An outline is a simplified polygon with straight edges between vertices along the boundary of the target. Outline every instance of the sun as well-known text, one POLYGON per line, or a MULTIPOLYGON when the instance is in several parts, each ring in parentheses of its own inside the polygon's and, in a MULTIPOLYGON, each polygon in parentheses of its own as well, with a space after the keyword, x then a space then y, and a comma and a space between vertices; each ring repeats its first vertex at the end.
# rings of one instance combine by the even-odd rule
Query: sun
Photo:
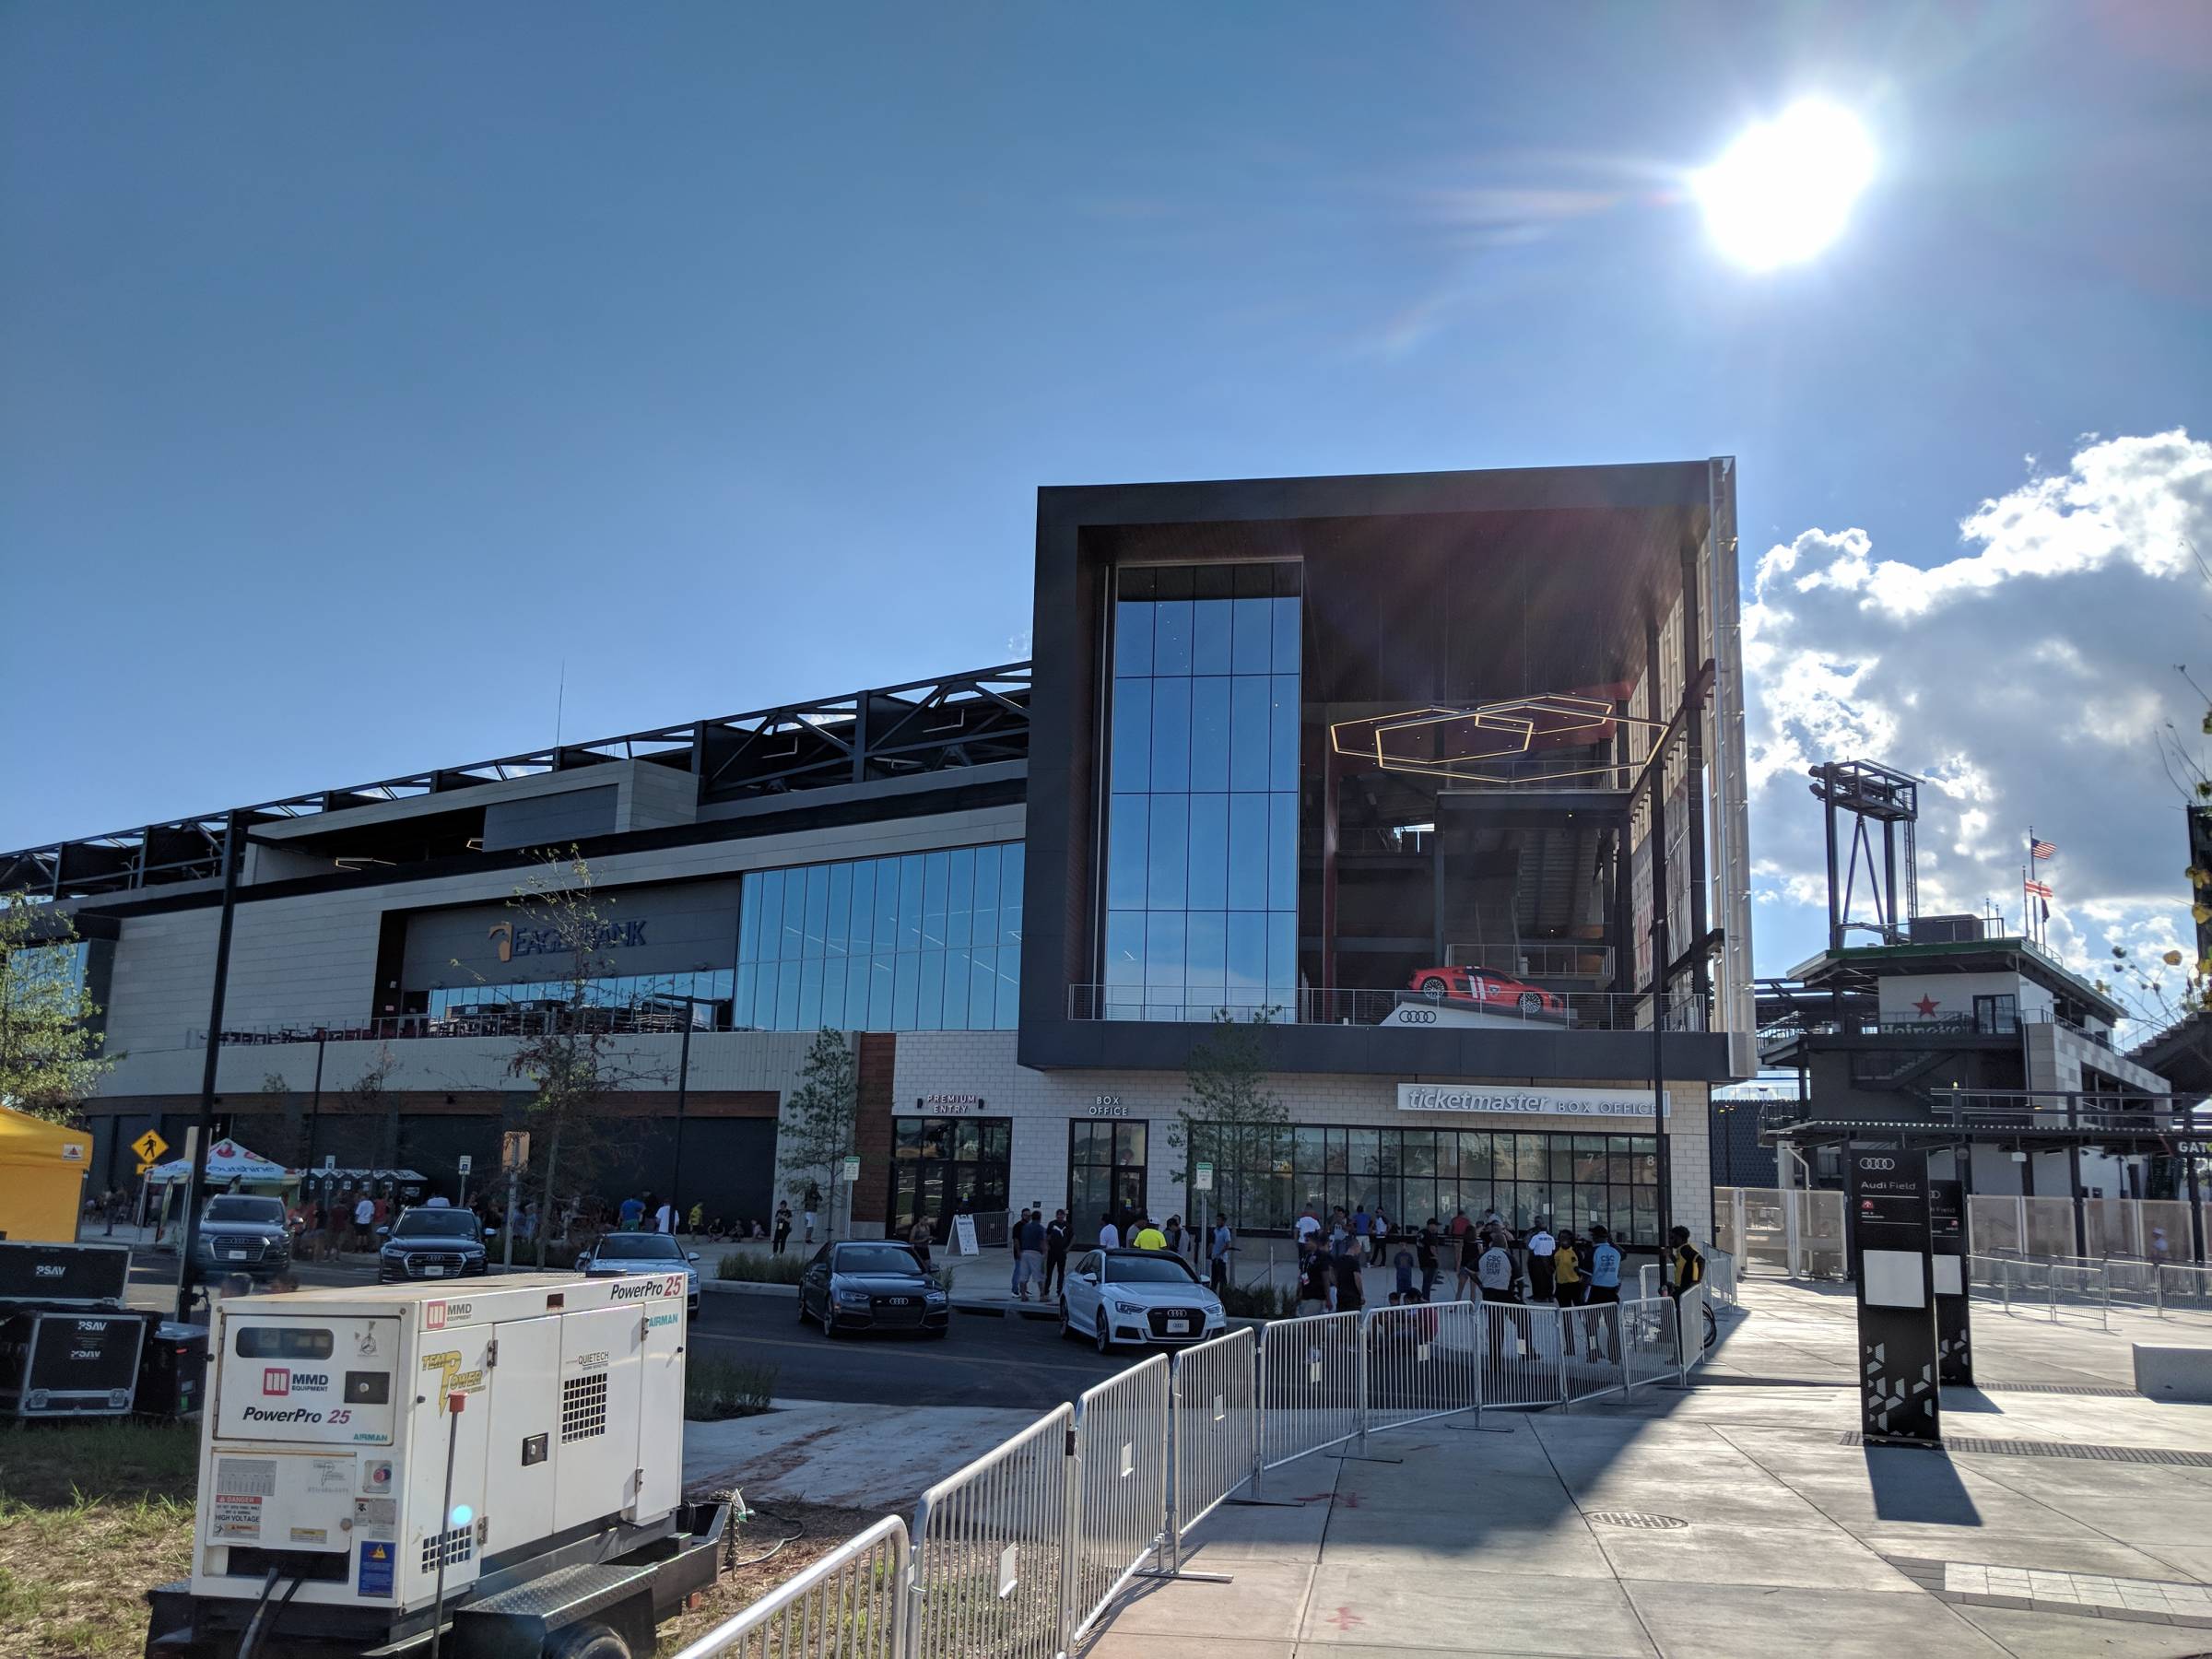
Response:
POLYGON ((1853 205, 1873 176, 1877 156, 1864 128, 1852 113, 1828 102, 1808 100, 1794 104, 1771 122, 1758 124, 1742 134, 1714 163, 1693 175, 1692 187, 1715 241, 1731 259, 1755 271, 1808 260, 1832 242, 1844 229, 1853 205))

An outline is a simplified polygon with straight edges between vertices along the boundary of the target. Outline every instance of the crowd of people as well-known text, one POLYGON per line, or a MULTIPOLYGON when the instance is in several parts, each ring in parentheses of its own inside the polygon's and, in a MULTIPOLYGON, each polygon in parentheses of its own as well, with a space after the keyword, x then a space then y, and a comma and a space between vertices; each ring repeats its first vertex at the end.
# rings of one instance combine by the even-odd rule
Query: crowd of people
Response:
MULTIPOLYGON (((1310 1206, 1298 1219, 1297 1313, 1304 1315, 1360 1310, 1366 1303, 1364 1271, 1370 1265, 1390 1267, 1394 1276, 1388 1305, 1425 1305, 1436 1300, 1446 1246, 1456 1246, 1458 1267, 1449 1300, 1475 1300, 1516 1308, 1547 1303, 1569 1309, 1617 1304, 1621 1299, 1622 1253, 1605 1226, 1594 1225, 1583 1236, 1539 1217, 1525 1233, 1516 1233, 1494 1209, 1475 1221, 1460 1210, 1447 1227, 1433 1217, 1418 1230, 1393 1227, 1386 1216, 1336 1208, 1326 1222, 1310 1206)), ((1671 1229, 1662 1280, 1668 1294, 1677 1296, 1704 1278, 1705 1262, 1684 1226, 1671 1229)), ((1603 1329, 1609 1343, 1618 1343, 1617 1327, 1603 1319, 1586 1322, 1594 1334, 1603 1329)), ((1574 1353, 1574 1321, 1562 1325, 1566 1353, 1574 1353)), ((1492 1344, 1499 1346, 1502 1325, 1493 1323, 1492 1344)))

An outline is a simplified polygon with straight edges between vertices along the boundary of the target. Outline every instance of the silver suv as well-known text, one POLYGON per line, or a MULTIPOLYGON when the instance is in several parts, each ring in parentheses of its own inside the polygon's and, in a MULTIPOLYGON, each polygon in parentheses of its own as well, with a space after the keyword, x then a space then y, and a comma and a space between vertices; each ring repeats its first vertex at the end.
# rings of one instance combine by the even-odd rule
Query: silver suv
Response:
POLYGON ((291 1250, 286 1206, 278 1198, 239 1194, 218 1194, 208 1199, 203 1210, 197 1237, 196 1262, 205 1274, 242 1273, 259 1281, 273 1277, 289 1268, 291 1250))

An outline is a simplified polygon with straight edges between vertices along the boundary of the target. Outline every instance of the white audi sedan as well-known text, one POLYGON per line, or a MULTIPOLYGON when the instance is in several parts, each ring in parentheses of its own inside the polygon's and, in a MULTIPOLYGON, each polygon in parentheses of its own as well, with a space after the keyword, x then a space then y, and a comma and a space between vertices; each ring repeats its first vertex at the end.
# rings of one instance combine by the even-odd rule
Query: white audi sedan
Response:
POLYGON ((1109 1354, 1120 1344, 1185 1345, 1226 1333, 1226 1313, 1218 1298, 1180 1256, 1167 1252, 1129 1249, 1092 1250, 1071 1261, 1061 1299, 1062 1335, 1088 1335, 1100 1354, 1109 1354))

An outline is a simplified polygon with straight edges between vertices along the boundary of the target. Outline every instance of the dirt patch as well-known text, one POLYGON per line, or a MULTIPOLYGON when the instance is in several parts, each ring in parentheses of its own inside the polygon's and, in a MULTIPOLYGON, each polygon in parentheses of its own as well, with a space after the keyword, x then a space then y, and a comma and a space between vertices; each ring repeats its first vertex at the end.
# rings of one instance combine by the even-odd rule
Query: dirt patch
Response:
POLYGON ((881 1512, 779 1500, 734 1529, 736 1567, 724 1570, 700 1607, 661 1625, 658 1643, 671 1653, 720 1624, 879 1519, 881 1512))

